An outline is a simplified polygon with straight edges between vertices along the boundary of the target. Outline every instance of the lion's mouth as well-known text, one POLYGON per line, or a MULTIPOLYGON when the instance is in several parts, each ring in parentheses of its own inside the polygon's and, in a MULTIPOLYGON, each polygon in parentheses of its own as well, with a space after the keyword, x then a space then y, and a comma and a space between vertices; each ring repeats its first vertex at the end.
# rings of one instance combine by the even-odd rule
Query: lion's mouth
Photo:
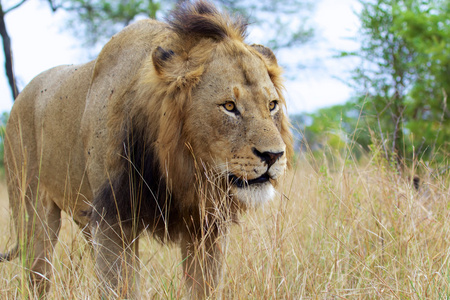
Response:
POLYGON ((267 172, 257 178, 249 180, 242 179, 232 174, 228 175, 229 181, 229 182, 239 188, 242 188, 250 186, 256 184, 262 184, 268 182, 271 178, 267 172))

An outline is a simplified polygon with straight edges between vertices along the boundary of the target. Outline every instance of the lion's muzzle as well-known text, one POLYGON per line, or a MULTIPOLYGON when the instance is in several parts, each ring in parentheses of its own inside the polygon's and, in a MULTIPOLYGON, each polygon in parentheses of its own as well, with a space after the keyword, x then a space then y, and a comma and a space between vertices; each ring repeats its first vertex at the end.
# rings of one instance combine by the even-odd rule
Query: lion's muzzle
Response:
POLYGON ((235 174, 229 174, 228 177, 230 183, 238 188, 242 188, 258 184, 263 184, 268 182, 272 179, 274 179, 271 171, 271 167, 284 155, 284 151, 278 152, 262 152, 258 151, 254 146, 251 151, 267 166, 267 171, 260 176, 252 179, 248 179, 236 176, 235 174))

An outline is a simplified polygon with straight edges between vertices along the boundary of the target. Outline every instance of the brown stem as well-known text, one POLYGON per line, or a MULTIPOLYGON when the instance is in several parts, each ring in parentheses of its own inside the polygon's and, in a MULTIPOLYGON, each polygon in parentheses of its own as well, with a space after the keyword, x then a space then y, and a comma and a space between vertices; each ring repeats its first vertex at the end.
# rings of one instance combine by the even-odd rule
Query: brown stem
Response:
MULTIPOLYGON (((5 13, 0 3, 0 35, 2 36, 3 44, 3 49, 5 57, 5 69, 8 80, 12 93, 13 99, 15 100, 19 94, 18 89, 16 83, 13 67, 13 62, 11 46, 11 40, 9 36, 7 31, 4 16, 5 18, 5 13)), ((21 4, 24 2, 22 0, 21 4)))

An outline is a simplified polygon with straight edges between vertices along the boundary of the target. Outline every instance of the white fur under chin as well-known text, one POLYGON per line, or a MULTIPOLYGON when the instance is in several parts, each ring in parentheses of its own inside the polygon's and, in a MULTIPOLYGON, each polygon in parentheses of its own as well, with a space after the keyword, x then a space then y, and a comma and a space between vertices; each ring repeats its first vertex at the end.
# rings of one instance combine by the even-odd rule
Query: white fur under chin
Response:
POLYGON ((268 182, 263 184, 256 184, 248 186, 242 188, 234 187, 232 190, 232 194, 241 202, 249 206, 253 207, 257 207, 273 199, 275 195, 275 190, 271 183, 268 182))

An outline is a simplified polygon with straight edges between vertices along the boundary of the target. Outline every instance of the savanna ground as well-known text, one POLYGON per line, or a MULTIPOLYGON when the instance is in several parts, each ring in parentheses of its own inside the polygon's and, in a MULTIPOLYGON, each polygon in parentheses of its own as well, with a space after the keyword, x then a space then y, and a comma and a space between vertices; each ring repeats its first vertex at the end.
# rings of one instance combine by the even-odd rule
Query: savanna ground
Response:
MULTIPOLYGON (((225 268, 224 299, 450 299, 450 177, 449 172, 437 176, 421 162, 399 175, 395 167, 390 167, 376 152, 357 162, 349 156, 337 155, 318 160, 309 155, 299 158, 295 167, 288 175, 276 200, 257 210, 246 213, 231 232, 225 268), (421 173, 421 186, 419 192, 414 189, 411 179, 416 172, 421 173)), ((82 235, 75 225, 64 214, 59 243, 55 251, 50 299, 95 299, 97 282, 93 270, 93 262, 82 235)), ((141 280, 143 299, 177 299, 186 296, 182 281, 182 259, 177 247, 157 243, 145 234, 141 240, 140 252, 142 261, 141 280)), ((29 291, 19 258, 11 262, 0 264, 0 299, 33 298, 33 293, 29 291)), ((10 238, 12 232, 4 178, 0 182, 0 250, 10 247, 16 242, 10 238)))

